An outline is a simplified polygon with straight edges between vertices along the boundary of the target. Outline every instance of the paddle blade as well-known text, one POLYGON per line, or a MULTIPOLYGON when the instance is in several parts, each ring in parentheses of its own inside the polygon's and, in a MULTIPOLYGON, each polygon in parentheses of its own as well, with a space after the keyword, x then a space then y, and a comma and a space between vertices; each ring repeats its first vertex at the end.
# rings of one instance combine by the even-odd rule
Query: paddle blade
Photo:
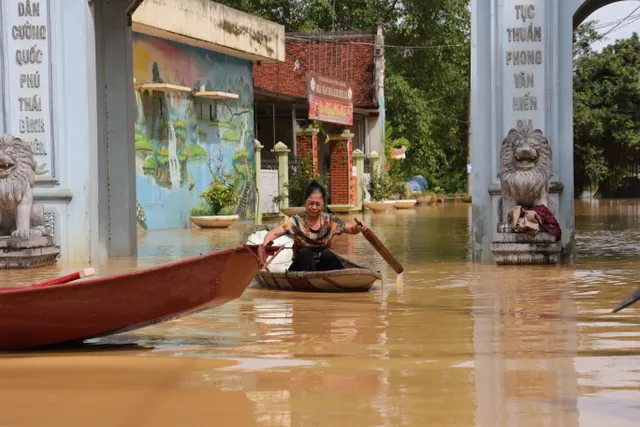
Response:
POLYGON ((638 288, 629 296, 622 301, 616 306, 612 312, 615 313, 631 305, 639 300, 640 300, 640 288, 638 288))
MULTIPOLYGON (((386 247, 377 237, 373 231, 368 227, 367 230, 363 230, 362 234, 397 274, 401 274, 403 271, 403 267, 396 259, 386 247)), ((356 217, 355 221, 360 225, 363 225, 356 217)))

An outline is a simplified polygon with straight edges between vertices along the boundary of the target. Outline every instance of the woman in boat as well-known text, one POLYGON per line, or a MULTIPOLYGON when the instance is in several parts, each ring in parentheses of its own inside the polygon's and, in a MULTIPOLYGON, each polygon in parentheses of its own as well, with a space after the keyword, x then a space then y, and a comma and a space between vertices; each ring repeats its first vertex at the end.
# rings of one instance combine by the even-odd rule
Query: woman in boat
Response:
POLYGON ((333 215, 325 212, 326 202, 326 191, 315 179, 307 187, 304 200, 305 212, 288 218, 282 225, 270 231, 265 237, 263 244, 267 245, 277 238, 286 234, 292 235, 294 239, 293 252, 293 261, 288 270, 293 271, 318 271, 339 270, 344 268, 337 255, 330 250, 331 241, 334 236, 344 233, 356 235, 367 228, 365 224, 360 225, 347 223, 333 215))

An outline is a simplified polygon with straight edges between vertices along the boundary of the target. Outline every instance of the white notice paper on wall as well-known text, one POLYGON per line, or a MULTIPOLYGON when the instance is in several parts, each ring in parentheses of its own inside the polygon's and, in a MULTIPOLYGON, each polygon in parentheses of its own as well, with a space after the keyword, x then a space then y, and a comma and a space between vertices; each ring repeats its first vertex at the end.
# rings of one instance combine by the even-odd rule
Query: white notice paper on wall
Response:
POLYGON ((261 195, 260 193, 261 209, 262 213, 274 213, 278 212, 278 206, 273 203, 273 198, 278 195, 278 170, 267 170, 263 169, 260 171, 261 175, 261 195))

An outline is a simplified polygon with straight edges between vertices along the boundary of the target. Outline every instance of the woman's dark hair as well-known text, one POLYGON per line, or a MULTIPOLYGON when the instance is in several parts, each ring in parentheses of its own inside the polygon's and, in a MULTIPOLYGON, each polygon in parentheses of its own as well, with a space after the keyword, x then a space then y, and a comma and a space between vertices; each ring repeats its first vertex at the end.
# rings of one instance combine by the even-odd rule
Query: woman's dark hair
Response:
POLYGON ((304 199, 303 203, 304 201, 305 205, 307 200, 312 194, 316 193, 320 193, 323 199, 323 202, 326 208, 327 203, 326 202, 326 192, 324 188, 315 180, 313 180, 306 188, 304 199))

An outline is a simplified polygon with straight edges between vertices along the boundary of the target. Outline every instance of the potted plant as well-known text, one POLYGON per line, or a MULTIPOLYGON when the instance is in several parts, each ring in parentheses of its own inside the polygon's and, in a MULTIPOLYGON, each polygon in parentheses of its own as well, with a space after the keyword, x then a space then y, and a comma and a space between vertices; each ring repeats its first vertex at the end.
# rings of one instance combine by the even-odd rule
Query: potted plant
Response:
POLYGON ((435 204, 436 200, 435 194, 430 190, 426 189, 424 189, 424 190, 420 192, 417 200, 419 205, 431 205, 435 204))
POLYGON ((372 201, 364 202, 365 207, 375 212, 383 212, 388 210, 394 206, 395 202, 390 200, 392 187, 387 175, 383 173, 373 172, 368 186, 368 190, 371 196, 372 201))
POLYGON ((438 186, 436 186, 433 190, 436 196, 436 201, 439 203, 444 203, 445 200, 444 195, 444 189, 438 186))
POLYGON ((417 202, 417 200, 409 198, 411 193, 410 189, 404 180, 400 177, 392 180, 392 184, 394 199, 394 207, 397 209, 408 209, 413 207, 417 202))
POLYGON ((240 216, 232 214, 234 207, 238 201, 237 187, 237 183, 231 174, 221 174, 219 175, 214 175, 208 186, 200 195, 200 205, 192 209, 190 219, 193 223, 202 228, 227 228, 238 220, 240 216))

